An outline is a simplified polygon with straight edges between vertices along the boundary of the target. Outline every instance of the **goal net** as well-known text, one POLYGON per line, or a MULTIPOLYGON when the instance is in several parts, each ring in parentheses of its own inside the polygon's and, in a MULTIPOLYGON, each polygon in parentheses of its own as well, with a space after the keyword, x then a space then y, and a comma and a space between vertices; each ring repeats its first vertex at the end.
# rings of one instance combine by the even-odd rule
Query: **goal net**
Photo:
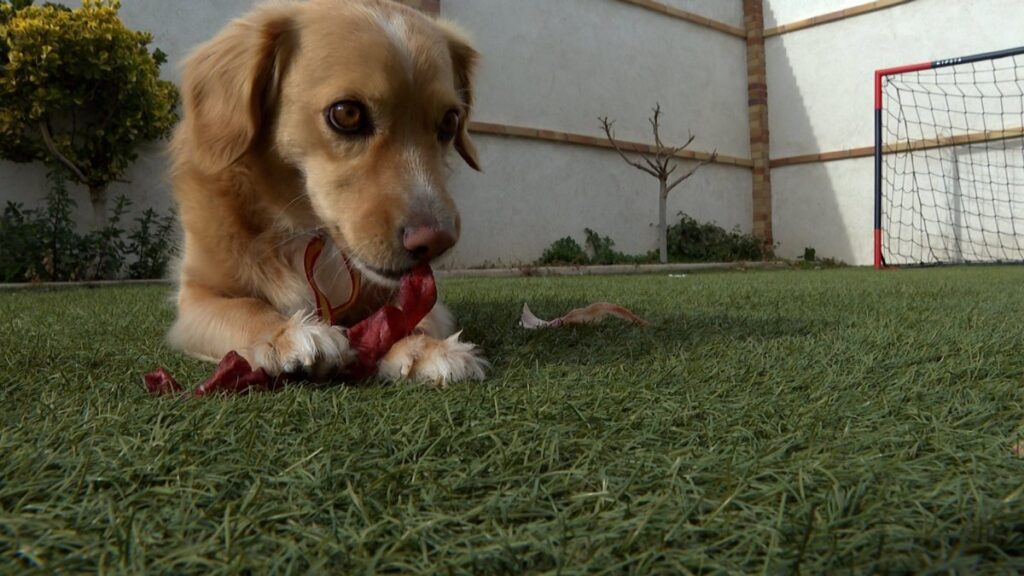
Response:
POLYGON ((1024 262, 1024 47, 1010 50, 876 71, 875 216, 875 266, 1024 262))

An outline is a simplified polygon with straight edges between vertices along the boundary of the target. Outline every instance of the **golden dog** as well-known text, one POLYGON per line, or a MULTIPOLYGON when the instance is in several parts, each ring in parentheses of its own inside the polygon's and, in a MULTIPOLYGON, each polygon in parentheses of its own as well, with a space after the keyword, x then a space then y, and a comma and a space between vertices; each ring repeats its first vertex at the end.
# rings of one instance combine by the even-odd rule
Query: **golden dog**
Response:
MULTIPOLYGON (((476 152, 466 128, 473 102, 473 73, 479 55, 456 27, 388 0, 311 0, 269 3, 227 26, 218 36, 197 48, 184 65, 184 118, 171 143, 173 187, 185 236, 179 272, 178 313, 169 342, 193 355, 213 361, 233 349, 272 374, 300 372, 320 379, 341 372, 354 357, 343 327, 352 325, 391 298, 400 276, 419 263, 439 257, 456 243, 460 232, 460 216, 446 188, 446 156, 453 147, 470 166, 479 170, 476 152), (335 302, 349 302, 331 326, 319 320, 313 287, 335 302), (313 272, 305 258, 308 245, 316 238, 327 245, 313 272)), ((450 313, 439 303, 414 334, 396 345, 380 364, 381 373, 392 379, 409 378, 445 383, 484 376, 486 364, 473 345, 459 341, 450 313)))

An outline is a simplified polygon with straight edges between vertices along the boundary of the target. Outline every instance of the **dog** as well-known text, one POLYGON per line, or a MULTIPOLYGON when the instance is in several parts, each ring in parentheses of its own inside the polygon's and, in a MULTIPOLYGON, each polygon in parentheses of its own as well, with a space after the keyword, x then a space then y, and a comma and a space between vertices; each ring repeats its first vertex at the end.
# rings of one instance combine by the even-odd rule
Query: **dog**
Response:
MULTIPOLYGON (((355 356, 345 330, 391 299, 402 275, 418 264, 436 259, 456 244, 460 233, 460 214, 446 187, 449 157, 457 153, 471 168, 480 169, 477 153, 468 131, 478 53, 457 26, 388 0, 284 0, 258 7, 194 50, 183 65, 183 118, 170 143, 172 183, 183 232, 182 253, 178 267, 177 317, 168 337, 170 344, 201 359, 214 360, 233 350, 272 375, 299 373, 320 380, 342 374, 355 356), (348 303, 328 320, 317 315, 317 294, 333 302, 348 303), (309 263, 313 242, 320 257, 309 263)), ((475 345, 460 341, 451 313, 439 302, 411 336, 398 342, 379 364, 379 373, 392 380, 413 379, 445 384, 484 377, 488 364, 475 345)))

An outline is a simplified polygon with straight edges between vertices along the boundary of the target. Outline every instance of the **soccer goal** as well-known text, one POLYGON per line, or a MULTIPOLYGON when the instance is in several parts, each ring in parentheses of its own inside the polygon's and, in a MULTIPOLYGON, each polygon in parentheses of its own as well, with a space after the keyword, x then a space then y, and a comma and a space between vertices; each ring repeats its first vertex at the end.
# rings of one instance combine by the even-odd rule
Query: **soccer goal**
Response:
POLYGON ((875 154, 875 267, 948 264, 1024 262, 1024 47, 876 71, 875 154))

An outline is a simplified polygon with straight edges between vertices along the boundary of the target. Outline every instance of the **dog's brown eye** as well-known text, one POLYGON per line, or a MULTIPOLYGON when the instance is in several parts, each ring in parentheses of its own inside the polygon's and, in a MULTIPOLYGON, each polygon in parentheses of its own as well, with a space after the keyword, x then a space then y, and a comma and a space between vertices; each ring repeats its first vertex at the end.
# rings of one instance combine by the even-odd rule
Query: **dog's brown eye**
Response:
POLYGON ((340 133, 348 135, 359 134, 367 132, 370 127, 370 120, 369 115, 365 107, 362 103, 355 101, 343 101, 332 105, 327 114, 328 121, 332 128, 340 133))
POLYGON ((441 142, 446 143, 451 142, 455 137, 460 127, 460 116, 458 111, 454 110, 450 110, 445 115, 438 129, 438 137, 441 142))

